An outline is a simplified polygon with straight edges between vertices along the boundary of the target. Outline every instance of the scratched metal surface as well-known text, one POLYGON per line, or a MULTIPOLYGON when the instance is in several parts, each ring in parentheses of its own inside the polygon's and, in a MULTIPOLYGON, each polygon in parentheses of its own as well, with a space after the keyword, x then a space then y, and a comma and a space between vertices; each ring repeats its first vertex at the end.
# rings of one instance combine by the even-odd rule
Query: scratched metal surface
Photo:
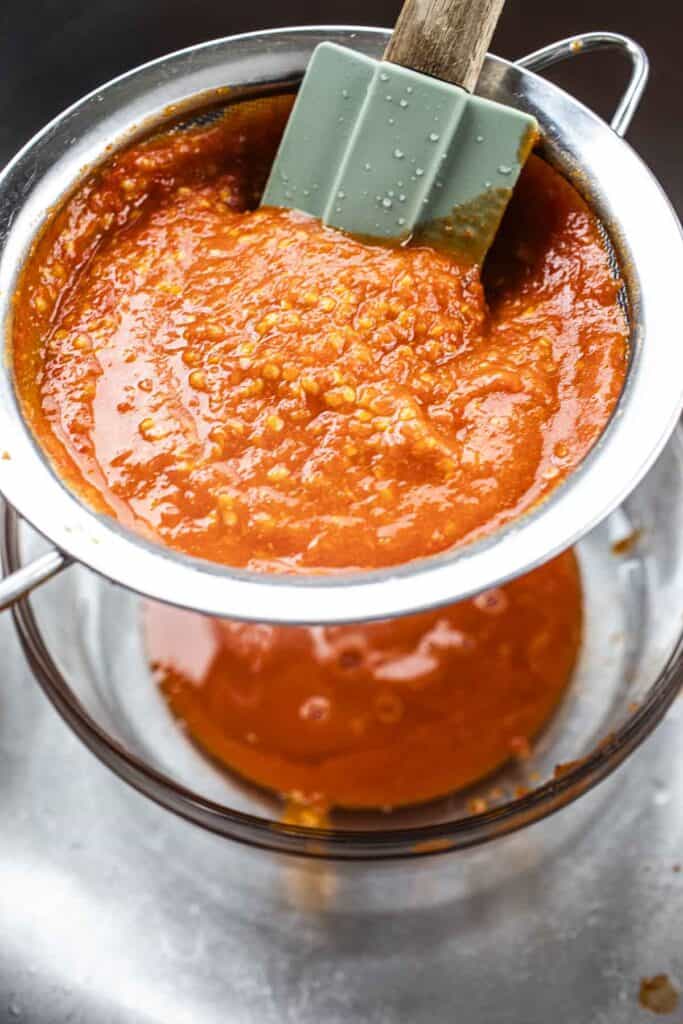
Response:
POLYGON ((391 1024, 440 1021, 543 1024, 554 1017, 566 1024, 630 1024, 650 1016, 636 1004, 639 978, 664 971, 683 980, 682 875, 672 869, 683 857, 683 721, 678 701, 653 736, 612 778, 559 815, 493 845, 452 856, 378 866, 314 864, 274 857, 226 842, 171 816, 119 782, 71 736, 31 679, 20 655, 9 617, 0 619, 0 822, 0 1018, 1 1022, 205 1024, 314 1024, 391 1024))
MULTIPOLYGON (((305 864, 238 847, 174 818, 122 784, 94 759, 66 729, 28 674, 8 615, 0 626, 0 1022, 40 1024, 284 1024, 404 1024, 548 1024, 632 1024, 653 1019, 636 1001, 640 977, 665 971, 683 983, 683 874, 673 870, 683 858, 683 719, 678 701, 655 733, 613 777, 561 814, 493 845, 452 856, 382 866, 305 864)), ((10 0, 0 12, 0 54, 3 76, 0 158, 5 157, 49 116, 95 84, 136 63, 199 39, 274 24, 318 21, 321 9, 313 0, 277 4, 217 5, 212 1, 114 0, 10 0)), ((635 142, 680 202, 680 134, 672 132, 682 73, 677 48, 683 12, 678 0, 655 0, 646 8, 635 0, 597 0, 586 8, 525 0, 523 7, 510 2, 495 48, 508 57, 573 31, 603 27, 630 32, 648 45, 656 65, 647 111, 635 128, 635 142)), ((325 20, 388 24, 399 5, 391 0, 350 0, 327 9, 325 20)), ((608 110, 622 68, 589 63, 580 86, 586 98, 608 110)), ((666 1019, 683 1022, 682 1011, 666 1019)))

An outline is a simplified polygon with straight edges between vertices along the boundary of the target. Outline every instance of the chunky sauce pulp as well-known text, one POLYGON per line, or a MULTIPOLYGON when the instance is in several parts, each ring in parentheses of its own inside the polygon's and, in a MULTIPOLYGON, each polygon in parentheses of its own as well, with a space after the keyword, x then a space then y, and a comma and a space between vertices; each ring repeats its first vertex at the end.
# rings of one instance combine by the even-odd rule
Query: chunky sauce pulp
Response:
POLYGON ((382 247, 344 236, 297 212, 263 208, 254 212, 291 100, 282 98, 237 106, 209 125, 160 135, 121 152, 85 181, 48 226, 26 267, 16 299, 12 352, 18 390, 27 419, 63 477, 91 503, 149 537, 213 561, 265 570, 314 571, 379 567, 429 555, 493 529, 537 504, 576 466, 604 428, 621 389, 626 369, 627 330, 597 222, 575 191, 539 158, 530 157, 486 269, 487 303, 478 271, 426 246, 382 247))
POLYGON ((298 628, 216 621, 153 603, 145 609, 148 652, 168 704, 202 749, 246 778, 298 801, 319 806, 382 807, 421 802, 468 785, 524 749, 555 709, 571 675, 581 633, 581 588, 574 553, 568 552, 525 577, 452 607, 397 620, 352 626, 298 628))

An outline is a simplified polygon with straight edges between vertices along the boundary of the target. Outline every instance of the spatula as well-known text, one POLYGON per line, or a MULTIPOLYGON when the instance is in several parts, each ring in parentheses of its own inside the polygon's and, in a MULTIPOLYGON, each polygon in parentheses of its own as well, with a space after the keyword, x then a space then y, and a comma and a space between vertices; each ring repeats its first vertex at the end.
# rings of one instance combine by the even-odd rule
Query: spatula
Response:
POLYGON ((301 210, 320 218, 325 224, 362 236, 399 240, 411 236, 445 243, 469 260, 480 263, 491 244, 520 171, 537 135, 535 119, 514 109, 472 95, 504 0, 406 0, 382 62, 332 43, 322 43, 314 51, 286 129, 261 203, 301 210))

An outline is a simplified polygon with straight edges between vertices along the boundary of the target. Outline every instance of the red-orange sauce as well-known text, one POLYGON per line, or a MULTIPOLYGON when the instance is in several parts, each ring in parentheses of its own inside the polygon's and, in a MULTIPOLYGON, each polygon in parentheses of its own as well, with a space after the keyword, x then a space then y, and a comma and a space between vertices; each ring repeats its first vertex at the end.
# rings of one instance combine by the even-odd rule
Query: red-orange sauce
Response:
POLYGON ((191 737, 211 756, 253 782, 312 806, 383 807, 420 802, 468 785, 525 749, 555 709, 572 673, 581 633, 581 593, 578 569, 573 553, 569 552, 523 578, 449 608, 391 621, 340 627, 285 627, 217 621, 157 604, 147 605, 145 619, 148 652, 166 700, 191 737))
POLYGON ((478 270, 424 245, 386 248, 344 236, 299 213, 266 208, 253 213, 291 101, 282 98, 237 106, 212 124, 135 143, 88 177, 48 225, 26 266, 16 298, 11 354, 25 416, 63 478, 90 502, 148 536, 186 552, 227 564, 290 571, 319 571, 388 565, 431 554, 491 530, 535 505, 572 471, 599 435, 613 409, 624 379, 628 334, 597 222, 575 191, 537 156, 527 164, 485 272, 488 303, 478 270))

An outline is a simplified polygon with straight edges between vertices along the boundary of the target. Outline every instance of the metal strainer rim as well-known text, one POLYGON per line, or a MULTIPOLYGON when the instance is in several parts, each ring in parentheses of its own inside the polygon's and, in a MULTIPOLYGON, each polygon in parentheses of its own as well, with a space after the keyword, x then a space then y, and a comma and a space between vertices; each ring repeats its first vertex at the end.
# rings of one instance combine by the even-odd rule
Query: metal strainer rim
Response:
MULTIPOLYGON (((627 281, 633 330, 631 370, 618 408, 600 440, 576 472, 541 506, 483 541, 429 558, 381 571, 325 577, 276 576, 241 571, 191 558, 148 542, 88 508, 57 479, 20 416, 8 367, 0 377, 0 438, 9 458, 0 459, 0 490, 17 511, 53 543, 57 550, 0 590, 0 608, 72 559, 141 594, 213 615, 285 623, 354 621, 400 615, 462 599, 528 571, 577 541, 613 510, 643 477, 672 432, 683 404, 683 348, 666 344, 677 315, 677 268, 683 266, 683 239, 676 217, 651 173, 623 140, 576 100, 529 71, 489 56, 480 83, 482 92, 525 106, 541 120, 550 157, 578 184, 607 226, 627 281)), ((102 157, 107 145, 119 144, 158 120, 171 104, 207 103, 207 89, 227 84, 219 76, 228 74, 252 90, 275 80, 290 83, 302 71, 306 54, 324 37, 378 52, 387 38, 386 30, 325 26, 252 33, 202 44, 139 67, 86 96, 35 136, 0 175, 0 212, 10 220, 0 239, 0 318, 9 330, 14 281, 47 208, 65 195, 84 168, 102 157)))

